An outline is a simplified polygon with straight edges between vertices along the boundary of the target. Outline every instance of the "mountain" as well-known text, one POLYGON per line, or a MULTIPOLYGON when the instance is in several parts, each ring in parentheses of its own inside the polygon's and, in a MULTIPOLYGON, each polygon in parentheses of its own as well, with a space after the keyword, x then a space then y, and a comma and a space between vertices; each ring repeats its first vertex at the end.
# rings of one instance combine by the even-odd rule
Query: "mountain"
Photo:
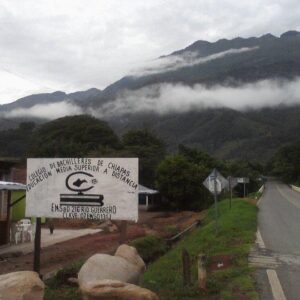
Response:
POLYGON ((8 104, 0 105, 0 112, 4 112, 9 111, 16 109, 24 108, 24 109, 32 107, 36 105, 44 105, 48 104, 61 102, 65 101, 69 101, 80 104, 85 105, 85 102, 89 101, 89 99, 100 96, 102 92, 96 88, 92 88, 86 91, 81 91, 68 94, 64 92, 58 91, 51 93, 45 93, 32 95, 21 98, 13 102, 8 104))
MULTIPOLYGON (((244 83, 254 82, 264 79, 272 79, 277 78, 290 80, 300 75, 300 33, 296 31, 289 31, 278 37, 268 34, 262 36, 258 38, 253 37, 247 38, 237 38, 230 40, 222 39, 214 43, 200 40, 181 50, 173 52, 169 55, 160 57, 156 62, 159 66, 161 62, 162 68, 150 68, 137 72, 133 75, 124 77, 106 88, 100 96, 104 99, 112 99, 125 90, 136 90, 146 86, 164 83, 182 83, 188 85, 193 85, 199 83, 209 86, 220 84, 224 84, 234 86, 244 83), (182 62, 176 64, 176 59, 182 62)), ((97 106, 97 102, 100 98, 91 99, 91 103, 97 106)))
POLYGON ((154 66, 149 66, 119 80, 107 87, 103 91, 93 88, 86 91, 68 94, 59 91, 49 94, 40 94, 28 96, 11 103, 0 106, 0 111, 7 111, 16 108, 28 108, 38 104, 54 103, 67 100, 72 101, 84 107, 91 106, 97 107, 114 99, 126 90, 136 90, 148 86, 165 83, 181 83, 191 86, 198 83, 210 86, 223 84, 231 86, 240 85, 244 83, 255 82, 264 79, 272 79, 276 78, 290 80, 300 76, 300 31, 288 31, 277 37, 271 34, 266 34, 260 37, 225 39, 221 39, 215 42, 210 42, 201 40, 197 41, 185 48, 160 57, 153 62, 154 66))
POLYGON ((181 144, 201 149, 220 158, 231 159, 243 158, 263 162, 273 156, 277 149, 284 145, 299 139, 300 125, 299 118, 300 110, 300 106, 293 106, 289 107, 281 106, 271 108, 266 108, 259 110, 245 111, 243 112, 230 109, 208 109, 200 111, 195 111, 187 113, 174 113, 166 115, 142 114, 136 115, 135 118, 127 118, 125 124, 122 119, 116 119, 111 121, 111 125, 116 132, 123 133, 132 128, 136 129, 143 127, 151 129, 158 134, 165 142, 171 152, 176 151, 178 145, 181 144))
MULTIPOLYGON (((174 151, 180 143, 197 147, 223 158, 247 158, 263 161, 271 157, 278 147, 298 138, 297 133, 300 129, 299 120, 300 107, 297 101, 289 102, 294 96, 284 90, 286 84, 294 82, 291 91, 297 91, 296 87, 300 74, 300 33, 296 31, 288 31, 277 37, 271 34, 266 34, 260 37, 223 39, 213 42, 199 40, 185 48, 160 57, 140 69, 108 86, 102 91, 95 89, 67 94, 63 92, 33 95, 22 98, 12 103, 0 106, 0 112, 5 117, 6 113, 18 108, 28 109, 36 105, 44 105, 66 101, 80 107, 83 113, 90 113, 106 120, 120 134, 132 128, 149 127, 164 139, 170 151, 174 151), (239 89, 242 96, 244 87, 250 84, 257 84, 270 81, 269 91, 262 93, 252 93, 253 101, 257 105, 250 109, 251 103, 246 103, 243 109, 210 105, 209 99, 222 87, 224 95, 239 89), (206 104, 202 106, 197 104, 197 95, 206 90, 210 91, 206 104), (182 90, 168 90, 177 85, 193 89, 200 85, 201 89, 190 90, 190 95, 183 94, 179 97, 182 90), (186 105, 186 101, 191 101, 192 105, 187 109, 180 109, 186 105), (267 103, 265 98, 272 102, 265 107, 256 103, 267 103), (172 105, 178 109, 164 109, 164 105, 172 105), (160 88, 168 84, 166 92, 160 88), (161 103, 166 97, 170 97, 166 103, 161 103), (276 87, 271 84, 277 82, 276 87), (274 95, 278 92, 279 96, 274 95)), ((16 126, 17 118, 6 123, 2 116, 0 123, 7 127, 16 126)), ((254 85, 251 89, 260 88, 254 85)))

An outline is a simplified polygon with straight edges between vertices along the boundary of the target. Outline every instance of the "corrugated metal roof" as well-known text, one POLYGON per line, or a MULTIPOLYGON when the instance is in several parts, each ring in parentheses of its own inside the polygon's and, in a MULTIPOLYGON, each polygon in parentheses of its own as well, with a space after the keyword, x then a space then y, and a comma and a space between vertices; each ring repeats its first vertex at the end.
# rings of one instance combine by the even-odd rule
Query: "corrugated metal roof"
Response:
POLYGON ((19 163, 21 162, 21 158, 13 157, 0 157, 0 162, 6 162, 15 163, 19 163))
POLYGON ((155 194, 160 193, 156 190, 150 189, 140 184, 139 183, 138 190, 139 188, 138 193, 145 194, 155 194))
POLYGON ((18 190, 26 190, 26 185, 20 183, 12 182, 0 181, 0 190, 9 190, 13 191, 18 190))

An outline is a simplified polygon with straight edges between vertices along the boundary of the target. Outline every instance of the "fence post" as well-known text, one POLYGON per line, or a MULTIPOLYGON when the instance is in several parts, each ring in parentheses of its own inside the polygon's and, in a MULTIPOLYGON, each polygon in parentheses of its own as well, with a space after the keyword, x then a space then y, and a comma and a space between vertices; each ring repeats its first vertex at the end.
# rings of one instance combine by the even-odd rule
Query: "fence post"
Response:
POLYGON ((121 223, 119 229, 120 231, 119 244, 122 244, 126 242, 127 238, 127 222, 125 221, 121 221, 121 223))
POLYGON ((206 289, 206 286, 207 274, 205 266, 206 256, 203 254, 201 252, 198 256, 198 285, 200 289, 206 289))
POLYGON ((182 254, 183 272, 183 282, 184 286, 192 284, 191 283, 191 265, 190 256, 187 250, 185 249, 182 250, 182 254))

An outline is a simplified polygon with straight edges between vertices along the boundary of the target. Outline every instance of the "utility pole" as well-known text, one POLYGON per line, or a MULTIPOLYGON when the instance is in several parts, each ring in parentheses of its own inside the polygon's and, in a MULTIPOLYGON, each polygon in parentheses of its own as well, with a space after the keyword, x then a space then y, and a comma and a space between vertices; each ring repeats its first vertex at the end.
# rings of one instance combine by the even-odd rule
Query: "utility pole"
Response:
POLYGON ((219 212, 218 207, 218 194, 222 192, 223 189, 228 187, 228 181, 214 168, 207 178, 203 181, 203 185, 208 189, 213 196, 214 197, 215 215, 215 230, 217 236, 219 230, 218 225, 219 212))
POLYGON ((232 191, 231 180, 231 176, 229 176, 228 179, 229 185, 230 195, 230 199, 229 206, 231 210, 232 202, 232 191))
POLYGON ((218 233, 218 209, 217 192, 217 173, 215 168, 213 173, 214 187, 214 195, 215 211, 215 226, 216 236, 218 233))

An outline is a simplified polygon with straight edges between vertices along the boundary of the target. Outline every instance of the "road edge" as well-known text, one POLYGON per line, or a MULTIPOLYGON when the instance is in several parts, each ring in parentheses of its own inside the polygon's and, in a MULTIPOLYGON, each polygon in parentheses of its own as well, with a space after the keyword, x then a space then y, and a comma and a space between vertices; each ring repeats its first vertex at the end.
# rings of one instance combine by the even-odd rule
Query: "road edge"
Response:
MULTIPOLYGON (((274 269, 266 269, 266 272, 267 276, 271 289, 274 300, 286 300, 285 294, 284 293, 279 279, 277 273, 274 269)), ((256 241, 256 245, 257 243, 259 247, 263 249, 267 249, 266 248, 264 241, 262 237, 259 229, 257 225, 256 241)), ((256 204, 257 208, 259 205, 263 197, 263 196, 265 189, 265 184, 260 188, 259 192, 262 188, 261 194, 262 193, 256 204)))

